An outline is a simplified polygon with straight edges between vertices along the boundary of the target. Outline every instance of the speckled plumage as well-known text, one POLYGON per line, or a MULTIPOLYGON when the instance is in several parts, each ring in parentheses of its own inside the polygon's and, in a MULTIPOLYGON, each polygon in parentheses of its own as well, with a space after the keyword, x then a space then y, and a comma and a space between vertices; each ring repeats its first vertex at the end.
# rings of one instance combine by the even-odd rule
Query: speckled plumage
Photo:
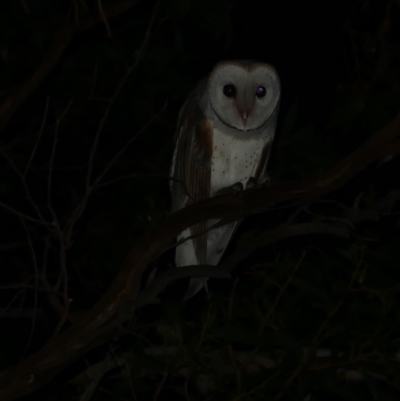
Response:
MULTIPOLYGON (((280 88, 279 79, 274 69, 267 64, 254 62, 227 61, 217 65, 206 80, 201 81, 185 102, 180 113, 174 154, 171 169, 171 175, 174 179, 171 184, 172 200, 172 211, 178 210, 194 202, 216 195, 220 190, 231 186, 239 182, 245 187, 250 178, 259 179, 264 174, 271 144, 274 137, 280 96, 280 88), (237 88, 236 96, 225 96, 220 94, 228 84, 237 88), (255 92, 261 85, 267 89, 262 99, 256 97, 255 92)), ((221 258, 237 225, 233 223, 209 230, 206 234, 202 234, 211 226, 215 224, 217 219, 199 223, 183 231, 178 237, 178 241, 193 235, 196 238, 188 240, 177 246, 175 259, 177 267, 200 264, 216 265, 221 258)), ((191 297, 206 285, 205 279, 192 279, 186 297, 191 297)))

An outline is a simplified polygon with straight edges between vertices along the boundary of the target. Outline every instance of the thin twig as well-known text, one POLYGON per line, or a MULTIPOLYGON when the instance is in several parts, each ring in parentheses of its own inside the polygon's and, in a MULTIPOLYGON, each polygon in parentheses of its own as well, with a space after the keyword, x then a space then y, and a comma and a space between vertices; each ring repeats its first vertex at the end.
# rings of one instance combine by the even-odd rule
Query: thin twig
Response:
POLYGON ((40 225, 48 226, 48 227, 52 225, 52 224, 45 221, 40 220, 36 219, 17 210, 8 205, 3 202, 0 202, 0 207, 1 207, 18 216, 25 219, 36 223, 40 225))
POLYGON ((48 293, 53 293, 57 295, 61 296, 62 294, 52 289, 42 288, 35 285, 29 284, 20 283, 18 284, 2 285, 0 288, 1 290, 20 289, 30 289, 48 293))
POLYGON ((166 379, 168 375, 168 372, 165 372, 161 380, 156 389, 155 393, 153 397, 153 401, 157 401, 161 391, 164 385, 166 379))
POLYGON ((124 365, 127 370, 128 374, 129 382, 131 390, 131 391, 133 398, 134 401, 137 401, 137 398, 133 383, 132 378, 132 373, 130 369, 129 365, 126 360, 126 358, 124 358, 124 365))
POLYGON ((152 119, 145 124, 136 134, 129 139, 120 151, 118 151, 103 170, 97 177, 91 187, 97 187, 98 184, 111 168, 113 165, 126 150, 140 135, 148 129, 150 125, 154 123, 166 109, 167 103, 165 102, 163 106, 158 113, 154 115, 152 119))
MULTIPOLYGON (((18 298, 20 295, 25 293, 25 291, 21 290, 15 293, 12 298, 10 302, 4 307, 0 313, 0 317, 4 316, 9 309, 10 309, 13 304, 18 298)), ((22 305, 21 308, 22 310, 22 305)))
POLYGON ((59 127, 62 120, 64 118, 73 102, 71 100, 67 106, 64 110, 61 115, 57 120, 55 127, 55 131, 52 149, 51 152, 49 164, 48 180, 47 185, 47 197, 48 207, 52 215, 53 219, 53 223, 58 225, 58 231, 60 232, 57 216, 54 209, 52 205, 51 196, 51 189, 53 170, 56 150, 58 142, 58 137, 59 127))
POLYGON ((97 0, 97 3, 100 17, 104 24, 106 28, 107 32, 107 36, 110 37, 112 36, 111 30, 109 25, 107 17, 104 11, 103 5, 101 0, 97 0))
POLYGON ((23 360, 31 344, 35 329, 36 320, 37 314, 38 292, 39 280, 39 273, 36 255, 33 246, 30 233, 28 228, 26 225, 25 220, 21 218, 20 221, 23 226, 26 233, 28 245, 30 250, 31 255, 35 274, 35 286, 33 306, 34 314, 33 312, 31 328, 28 340, 25 349, 20 358, 20 361, 23 360))
POLYGON ((303 262, 306 256, 307 252, 303 250, 302 254, 299 259, 285 283, 280 289, 278 294, 275 299, 268 312, 265 316, 262 323, 259 331, 259 335, 263 334, 264 329, 268 322, 270 317, 275 310, 281 298, 287 287, 291 282, 295 274, 303 262))
POLYGON ((89 97, 90 99, 94 100, 95 90, 96 92, 96 86, 98 71, 98 58, 96 58, 94 69, 93 77, 93 81, 92 86, 91 93, 89 97))
POLYGON ((44 287, 43 291, 47 291, 50 303, 58 314, 61 320, 65 313, 65 310, 58 298, 64 296, 65 301, 65 295, 60 293, 60 292, 51 286, 47 279, 47 267, 48 255, 50 247, 50 239, 47 237, 45 237, 45 242, 42 267, 40 277, 44 287))
POLYGON ((47 224, 38 206, 34 200, 26 183, 24 175, 21 172, 14 162, 3 149, 0 148, 0 152, 10 165, 19 177, 20 179, 25 192, 26 197, 28 201, 31 205, 35 211, 39 219, 41 219, 43 223, 47 224))
POLYGON ((73 102, 70 101, 58 119, 55 126, 55 131, 53 144, 50 157, 48 178, 47 195, 48 206, 53 218, 53 223, 56 229, 58 235, 60 254, 60 273, 57 281, 54 287, 55 291, 58 291, 62 282, 63 285, 64 311, 58 324, 55 329, 53 336, 55 336, 63 326, 68 316, 70 303, 68 292, 68 272, 66 258, 66 246, 70 242, 64 236, 56 213, 52 205, 51 196, 51 192, 52 176, 56 151, 58 140, 59 127, 61 122, 68 112, 73 102))
POLYGON ((53 219, 53 223, 56 228, 58 234, 58 238, 60 243, 60 264, 62 273, 59 277, 59 279, 55 287, 57 291, 62 280, 64 283, 64 305, 66 309, 68 309, 69 301, 68 294, 66 286, 68 281, 68 276, 66 262, 66 254, 65 239, 62 232, 57 215, 52 205, 51 198, 51 192, 52 176, 55 156, 58 140, 58 133, 60 124, 63 119, 67 113, 73 101, 70 101, 56 122, 54 139, 50 157, 49 168, 48 180, 47 193, 48 207, 52 215, 53 219))
POLYGON ((38 136, 32 149, 31 154, 29 158, 23 174, 23 179, 26 180, 26 177, 28 173, 33 159, 36 153, 37 148, 43 133, 47 118, 49 106, 49 96, 46 97, 46 102, 44 114, 38 136))
POLYGON ((93 168, 94 158, 96 153, 99 141, 100 135, 108 118, 108 116, 116 100, 131 74, 132 74, 138 65, 141 60, 142 55, 145 48, 150 37, 150 33, 153 25, 156 13, 160 0, 159 0, 154 7, 152 15, 148 26, 145 35, 144 39, 139 50, 138 55, 136 59, 134 64, 130 67, 125 75, 122 79, 114 93, 109 104, 108 105, 100 122, 99 126, 95 135, 94 141, 89 157, 88 165, 88 169, 86 177, 86 188, 91 188, 91 182, 90 184, 93 168))
MULTIPOLYGON (((66 262, 66 251, 63 239, 60 239, 60 264, 61 272, 60 277, 62 278, 63 286, 64 311, 60 321, 54 331, 53 337, 57 335, 65 323, 68 317, 70 305, 70 299, 68 293, 68 272, 66 262)), ((58 286, 56 285, 55 289, 58 290, 58 286)))

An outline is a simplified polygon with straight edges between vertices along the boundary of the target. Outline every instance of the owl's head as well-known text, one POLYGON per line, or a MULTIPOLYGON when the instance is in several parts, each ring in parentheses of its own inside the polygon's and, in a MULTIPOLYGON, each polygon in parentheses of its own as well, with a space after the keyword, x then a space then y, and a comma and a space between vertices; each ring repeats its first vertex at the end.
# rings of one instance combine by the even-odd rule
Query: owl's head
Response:
POLYGON ((260 62, 224 61, 215 66, 209 77, 208 84, 208 95, 212 108, 220 120, 225 124, 236 129, 245 131, 259 128, 267 121, 277 106, 280 98, 280 85, 279 78, 276 71, 271 65, 260 62))

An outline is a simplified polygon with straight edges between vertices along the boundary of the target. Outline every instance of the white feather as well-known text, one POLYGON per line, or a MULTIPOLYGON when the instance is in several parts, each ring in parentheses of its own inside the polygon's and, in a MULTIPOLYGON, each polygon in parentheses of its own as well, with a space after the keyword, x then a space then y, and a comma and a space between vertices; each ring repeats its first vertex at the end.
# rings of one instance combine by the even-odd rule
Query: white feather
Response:
MULTIPOLYGON (((250 134, 246 140, 240 139, 238 137, 227 134, 218 128, 214 128, 213 133, 213 147, 211 177, 211 196, 214 196, 220 189, 228 187, 240 182, 245 186, 250 177, 254 177, 265 145, 272 140, 273 133, 268 134, 268 132, 255 136, 250 134)), ((246 132, 242 134, 246 137, 246 132)))

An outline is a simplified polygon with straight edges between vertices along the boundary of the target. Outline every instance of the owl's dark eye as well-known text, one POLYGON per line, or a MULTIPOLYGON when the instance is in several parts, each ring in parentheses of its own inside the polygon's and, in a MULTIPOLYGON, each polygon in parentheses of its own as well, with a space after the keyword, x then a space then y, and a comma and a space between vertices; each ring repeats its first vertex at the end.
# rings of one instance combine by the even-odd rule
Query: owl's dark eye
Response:
POLYGON ((258 86, 257 90, 256 91, 256 96, 259 98, 261 98, 265 96, 266 94, 266 88, 263 86, 258 86))
POLYGON ((225 96, 230 97, 234 97, 236 93, 236 89, 234 85, 230 84, 228 84, 223 87, 223 92, 225 96))

